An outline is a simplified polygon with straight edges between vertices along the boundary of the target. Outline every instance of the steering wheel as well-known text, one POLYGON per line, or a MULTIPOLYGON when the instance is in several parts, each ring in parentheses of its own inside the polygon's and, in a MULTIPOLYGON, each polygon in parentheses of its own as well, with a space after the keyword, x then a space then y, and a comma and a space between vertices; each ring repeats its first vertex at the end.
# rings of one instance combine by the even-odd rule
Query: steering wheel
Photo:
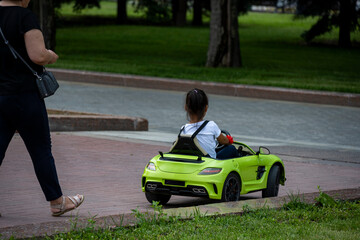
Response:
MULTIPOLYGON (((218 143, 216 147, 215 148, 216 153, 217 152, 221 150, 225 147, 225 145, 218 143)), ((224 130, 221 130, 221 134, 222 132, 223 134, 231 136, 231 135, 228 131, 224 130)))

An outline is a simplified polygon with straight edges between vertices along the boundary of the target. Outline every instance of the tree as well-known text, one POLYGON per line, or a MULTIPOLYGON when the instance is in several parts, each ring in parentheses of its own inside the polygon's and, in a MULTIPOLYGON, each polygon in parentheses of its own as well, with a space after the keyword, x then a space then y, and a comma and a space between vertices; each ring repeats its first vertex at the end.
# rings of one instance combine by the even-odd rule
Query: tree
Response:
MULTIPOLYGON (((49 49, 55 50, 56 44, 56 25, 55 21, 56 19, 55 8, 59 8, 62 4, 60 3, 71 2, 71 0, 40 0, 36 1, 31 1, 29 6, 32 10, 38 17, 40 24, 44 37, 46 47, 49 49)), ((74 11, 79 11, 84 8, 89 7, 100 7, 99 2, 101 0, 76 0, 74 4, 74 11)))
POLYGON ((48 49, 55 49, 56 43, 55 38, 56 34, 55 21, 55 17, 54 4, 53 0, 39 0, 37 1, 33 1, 31 7, 34 13, 38 16, 41 28, 44 36, 45 44, 48 49))
POLYGON ((149 23, 156 24, 167 24, 171 22, 171 5, 172 5, 171 1, 165 0, 137 0, 136 9, 137 11, 141 10, 145 12, 146 21, 149 23))
POLYGON ((211 67, 225 66, 228 67, 240 67, 242 64, 240 52, 240 48, 238 28, 238 16, 239 12, 238 7, 238 0, 211 0, 211 8, 210 31, 210 39, 207 56, 207 61, 206 66, 211 67))
POLYGON ((210 4, 210 0, 192 0, 193 16, 193 18, 192 25, 197 26, 202 26, 203 24, 203 22, 202 17, 203 13, 207 15, 211 10, 210 4))
POLYGON ((172 0, 172 13, 173 21, 176 26, 184 26, 186 23, 187 2, 187 0, 172 0))
MULTIPOLYGON (((95 7, 100 8, 100 0, 76 0, 74 1, 74 5, 73 7, 74 11, 81 11, 83 9, 87 8, 91 8, 95 7)), ((72 0, 54 0, 61 3, 70 2, 72 2, 72 0)))
POLYGON ((312 41, 315 37, 330 31, 335 27, 339 27, 339 34, 338 45, 341 47, 350 47, 351 43, 350 34, 357 29, 360 29, 359 16, 360 18, 360 10, 356 6, 357 0, 294 0, 297 4, 297 17, 310 17, 319 16, 319 20, 308 30, 303 33, 302 37, 308 42, 312 41))
POLYGON ((192 25, 197 26, 201 26, 203 24, 202 17, 202 10, 203 6, 202 6, 204 1, 202 0, 194 0, 193 3, 193 18, 192 25))
POLYGON ((117 0, 117 24, 123 24, 127 22, 127 0, 117 0))

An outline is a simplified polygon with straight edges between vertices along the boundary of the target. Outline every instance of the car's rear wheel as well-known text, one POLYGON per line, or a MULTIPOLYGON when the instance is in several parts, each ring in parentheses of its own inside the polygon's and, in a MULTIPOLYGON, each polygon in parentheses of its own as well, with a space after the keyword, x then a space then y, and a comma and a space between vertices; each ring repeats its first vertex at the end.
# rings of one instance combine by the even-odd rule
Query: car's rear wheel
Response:
POLYGON ((164 205, 170 200, 171 196, 171 195, 158 194, 147 192, 145 192, 146 199, 152 204, 154 200, 155 201, 160 202, 161 205, 164 205))
POLYGON ((263 198, 270 197, 275 197, 278 195, 280 179, 280 167, 276 165, 270 169, 270 170, 267 183, 267 188, 262 191, 262 196, 263 198))
POLYGON ((233 201, 238 201, 240 197, 241 185, 240 179, 238 175, 234 173, 230 173, 226 179, 224 183, 224 185, 222 195, 222 201, 226 202, 233 201))

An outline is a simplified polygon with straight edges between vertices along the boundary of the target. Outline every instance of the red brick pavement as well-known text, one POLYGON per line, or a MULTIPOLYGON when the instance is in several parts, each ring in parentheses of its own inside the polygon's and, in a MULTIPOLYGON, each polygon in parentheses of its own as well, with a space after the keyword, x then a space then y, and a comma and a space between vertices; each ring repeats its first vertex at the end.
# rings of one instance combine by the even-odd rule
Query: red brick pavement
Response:
MULTIPOLYGON (((141 175, 145 166, 151 157, 157 154, 158 150, 165 151, 170 147, 163 145, 147 144, 136 142, 130 142, 96 138, 76 136, 66 134, 52 133, 53 145, 53 154, 55 158, 60 181, 64 194, 74 194, 79 193, 85 195, 85 201, 79 210, 74 211, 78 217, 99 216, 128 213, 137 208, 140 210, 149 209, 149 205, 141 190, 141 175)), ((51 217, 48 204, 45 200, 35 175, 30 158, 20 137, 16 135, 10 145, 3 163, 0 169, 0 214, 0 228, 9 227, 32 223, 58 221, 59 218, 51 217)), ((303 193, 316 192, 319 184, 323 190, 332 190, 359 187, 360 177, 358 173, 359 168, 343 167, 314 163, 305 163, 285 160, 287 178, 286 187, 281 187, 279 195, 284 196, 290 193, 303 193)), ((169 203, 169 207, 190 206, 196 204, 204 204, 212 202, 208 200, 174 196, 169 203)), ((253 193, 244 198, 259 198, 261 193, 253 193)), ((73 215, 69 213, 59 219, 68 221, 73 215)))

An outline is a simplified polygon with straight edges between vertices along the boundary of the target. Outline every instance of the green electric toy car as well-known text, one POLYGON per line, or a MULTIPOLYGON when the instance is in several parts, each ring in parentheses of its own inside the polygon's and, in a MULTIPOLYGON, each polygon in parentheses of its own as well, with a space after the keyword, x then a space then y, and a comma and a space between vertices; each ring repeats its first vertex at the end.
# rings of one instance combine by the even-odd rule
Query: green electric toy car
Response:
MULTIPOLYGON (((279 188, 279 184, 284 185, 286 180, 284 164, 280 158, 274 155, 271 155, 269 150, 265 147, 260 147, 258 152, 253 151, 250 147, 245 144, 238 142, 232 143, 238 150, 241 157, 223 160, 211 158, 201 147, 198 142, 196 137, 193 139, 191 135, 180 135, 169 152, 165 153, 159 152, 159 154, 150 160, 146 167, 142 176, 142 189, 147 199, 150 203, 157 201, 164 205, 169 201, 172 195, 176 195, 202 197, 224 201, 238 201, 241 194, 258 191, 262 191, 262 197, 273 197, 278 195, 279 188)), ((218 146, 218 150, 225 146, 218 146)))

